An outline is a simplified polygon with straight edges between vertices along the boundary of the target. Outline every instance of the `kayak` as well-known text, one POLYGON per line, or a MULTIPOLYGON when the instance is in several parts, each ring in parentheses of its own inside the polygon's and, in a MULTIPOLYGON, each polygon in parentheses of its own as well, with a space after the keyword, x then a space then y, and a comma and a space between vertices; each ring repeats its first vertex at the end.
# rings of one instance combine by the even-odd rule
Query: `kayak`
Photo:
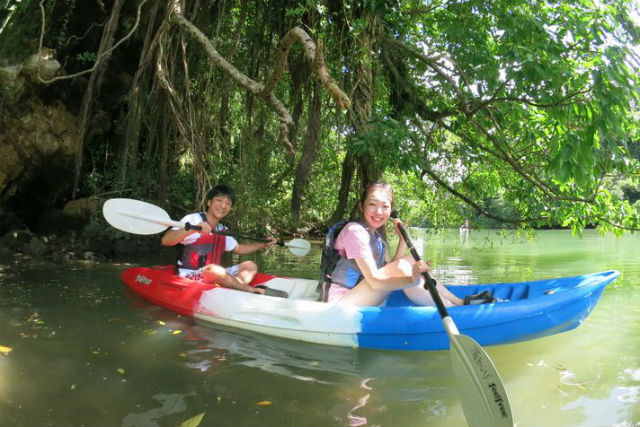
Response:
MULTIPOLYGON (((449 348, 449 338, 435 306, 416 306, 400 291, 393 292, 383 306, 360 307, 351 305, 318 301, 317 280, 283 277, 258 273, 251 286, 262 285, 288 293, 287 299, 233 290, 176 276, 171 265, 151 267, 130 267, 123 272, 122 279, 126 287, 150 303, 202 321, 279 337, 321 344, 362 348, 404 350, 443 350, 449 348)), ((595 307, 607 285, 620 276, 619 271, 613 270, 597 273, 525 282, 446 286, 460 298, 489 290, 498 301, 494 303, 449 307, 448 311, 461 333, 470 336, 481 345, 495 345, 530 340, 571 330, 580 325, 595 307)))

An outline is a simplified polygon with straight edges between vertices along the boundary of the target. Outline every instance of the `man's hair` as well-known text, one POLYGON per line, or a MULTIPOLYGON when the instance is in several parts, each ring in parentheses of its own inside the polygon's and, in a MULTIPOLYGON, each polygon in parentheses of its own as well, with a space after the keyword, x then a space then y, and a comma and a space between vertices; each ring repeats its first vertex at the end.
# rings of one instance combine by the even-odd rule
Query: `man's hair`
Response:
POLYGON ((232 204, 235 204, 236 195, 232 188, 225 184, 219 184, 214 187, 208 191, 207 196, 207 201, 212 199, 215 197, 220 195, 228 197, 231 200, 232 204))

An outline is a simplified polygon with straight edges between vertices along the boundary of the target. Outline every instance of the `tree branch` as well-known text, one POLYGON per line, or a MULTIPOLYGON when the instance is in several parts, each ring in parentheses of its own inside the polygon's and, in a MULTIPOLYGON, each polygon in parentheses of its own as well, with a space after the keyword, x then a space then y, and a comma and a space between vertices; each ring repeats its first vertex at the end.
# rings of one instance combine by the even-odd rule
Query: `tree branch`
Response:
POLYGON ((428 168, 426 168, 421 171, 421 179, 426 175, 433 179, 437 184, 448 192, 474 208, 479 214, 499 221, 504 223, 519 224, 536 221, 544 220, 544 217, 524 218, 508 218, 495 215, 484 209, 470 198, 454 189, 454 188, 450 186, 433 171, 428 168))
POLYGON ((283 37, 280 43, 278 57, 272 74, 265 85, 261 94, 264 97, 271 93, 282 76, 286 65, 288 54, 293 43, 298 42, 302 45, 306 57, 312 64, 312 69, 321 83, 330 94, 339 107, 346 110, 350 107, 350 101, 346 94, 337 86, 327 70, 322 53, 323 48, 323 44, 322 40, 318 40, 317 46, 306 32, 301 27, 294 27, 283 37))
MULTIPOLYGON (((136 20, 130 31, 122 38, 108 49, 101 53, 99 53, 94 64, 91 68, 70 75, 58 76, 51 79, 44 79, 39 76, 37 77, 40 82, 44 84, 49 84, 61 80, 66 80, 75 78, 85 74, 92 73, 98 68, 104 57, 107 57, 125 41, 129 39, 137 29, 140 21, 141 11, 142 6, 148 1, 146 0, 142 0, 138 6, 137 11, 136 20)), ((42 24, 39 45, 39 51, 41 53, 45 27, 45 16, 42 4, 45 0, 41 0, 40 6, 42 17, 42 24)))

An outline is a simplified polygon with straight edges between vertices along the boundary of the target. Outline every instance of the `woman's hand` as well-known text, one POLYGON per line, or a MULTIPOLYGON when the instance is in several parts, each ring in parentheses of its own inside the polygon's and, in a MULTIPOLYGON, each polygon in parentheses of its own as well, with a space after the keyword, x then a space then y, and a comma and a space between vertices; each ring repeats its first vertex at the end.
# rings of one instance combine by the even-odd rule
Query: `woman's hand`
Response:
POLYGON ((418 281, 422 273, 427 272, 431 271, 430 270, 431 261, 427 261, 419 260, 421 261, 416 261, 412 266, 412 276, 413 282, 414 282, 418 281))
POLYGON ((398 218, 393 218, 393 221, 394 229, 396 233, 400 238, 400 242, 404 242, 404 239, 401 232, 399 228, 399 224, 403 226, 404 227, 408 226, 404 223, 398 218))
POLYGON ((406 224, 399 219, 394 217, 393 222, 395 231, 398 236, 399 240, 398 241, 398 246, 397 253, 405 254, 404 253, 405 251, 407 246, 402 233, 400 230, 399 225, 401 225, 406 228, 408 224, 406 224))

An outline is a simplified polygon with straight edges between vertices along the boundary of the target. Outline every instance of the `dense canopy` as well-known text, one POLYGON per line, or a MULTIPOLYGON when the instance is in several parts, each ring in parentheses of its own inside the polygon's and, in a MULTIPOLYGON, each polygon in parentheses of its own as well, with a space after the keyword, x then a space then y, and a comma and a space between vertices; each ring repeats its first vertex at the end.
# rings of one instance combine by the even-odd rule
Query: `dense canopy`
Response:
MULTIPOLYGON (((476 226, 590 227, 619 230, 639 229, 638 140, 638 16, 631 0, 592 1, 480 0, 458 1, 369 0, 341 2, 327 1, 232 0, 211 2, 191 0, 161 0, 81 2, 77 0, 8 0, 0 18, 0 64, 4 70, 40 52, 50 52, 62 67, 52 76, 36 75, 29 90, 45 102, 59 101, 78 118, 73 157, 62 167, 74 172, 57 184, 64 189, 54 202, 115 192, 156 202, 178 211, 190 210, 195 200, 201 201, 208 188, 221 180, 234 186, 241 197, 233 220, 245 228, 307 231, 350 214, 363 183, 383 178, 394 185, 400 215, 415 225, 450 226, 470 217, 476 226)), ((9 194, 1 187, 3 201, 20 194, 19 189, 9 194)), ((17 111, 5 100, 0 107, 17 111)))

